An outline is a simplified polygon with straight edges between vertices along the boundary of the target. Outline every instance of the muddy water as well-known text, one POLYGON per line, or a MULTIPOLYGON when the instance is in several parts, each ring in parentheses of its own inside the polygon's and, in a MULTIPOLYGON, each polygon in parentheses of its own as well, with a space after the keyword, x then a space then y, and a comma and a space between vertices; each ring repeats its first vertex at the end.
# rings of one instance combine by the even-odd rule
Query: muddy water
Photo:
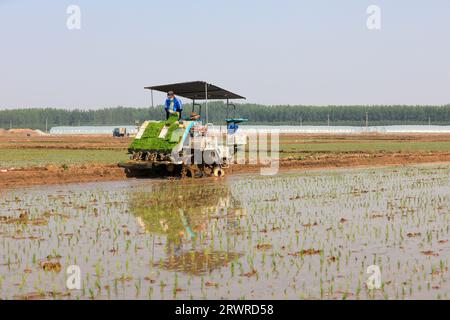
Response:
POLYGON ((375 169, 342 170, 288 173, 272 177, 235 176, 222 180, 168 181, 160 180, 131 180, 124 182, 79 184, 24 189, 0 194, 0 299, 205 299, 220 298, 269 299, 374 299, 447 298, 450 291, 449 274, 450 241, 449 219, 450 211, 450 165, 375 169), (66 268, 71 264, 81 267, 81 290, 68 290, 66 286, 66 268), (373 290, 366 289, 367 267, 377 265, 381 272, 381 288, 373 290))

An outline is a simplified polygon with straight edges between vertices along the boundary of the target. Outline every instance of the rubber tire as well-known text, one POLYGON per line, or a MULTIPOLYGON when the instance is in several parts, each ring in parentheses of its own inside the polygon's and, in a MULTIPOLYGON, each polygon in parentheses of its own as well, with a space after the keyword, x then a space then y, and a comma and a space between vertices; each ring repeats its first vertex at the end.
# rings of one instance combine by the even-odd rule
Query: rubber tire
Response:
POLYGON ((225 170, 219 166, 215 166, 213 170, 213 175, 216 177, 224 177, 225 175, 225 170))

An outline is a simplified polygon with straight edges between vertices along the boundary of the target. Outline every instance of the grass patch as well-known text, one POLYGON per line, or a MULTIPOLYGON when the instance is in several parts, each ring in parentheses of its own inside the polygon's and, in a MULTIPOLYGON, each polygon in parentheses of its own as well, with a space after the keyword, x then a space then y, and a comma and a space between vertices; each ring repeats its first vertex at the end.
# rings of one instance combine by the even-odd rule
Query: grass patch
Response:
POLYGON ((428 152, 446 152, 450 151, 450 142, 446 141, 428 142, 419 141, 403 142, 382 141, 372 142, 363 142, 359 141, 353 142, 346 141, 345 143, 319 143, 289 144, 281 145, 280 150, 287 152, 299 152, 303 151, 312 152, 361 152, 359 151, 368 152, 415 152, 419 151, 428 152))
POLYGON ((109 164, 116 163, 127 160, 128 156, 125 150, 92 150, 48 149, 0 149, 0 167, 5 168, 16 167, 45 166, 50 164, 59 165, 81 164, 88 163, 105 163, 109 164))

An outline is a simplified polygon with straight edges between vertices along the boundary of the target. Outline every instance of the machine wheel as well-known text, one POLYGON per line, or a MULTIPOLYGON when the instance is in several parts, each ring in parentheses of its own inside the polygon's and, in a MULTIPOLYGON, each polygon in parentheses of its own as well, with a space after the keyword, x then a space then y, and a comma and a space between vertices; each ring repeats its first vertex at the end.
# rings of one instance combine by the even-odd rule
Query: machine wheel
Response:
POLYGON ((125 168, 124 170, 126 177, 134 177, 134 174, 132 170, 128 168, 125 168))
POLYGON ((131 178, 141 178, 148 177, 150 174, 151 170, 143 170, 128 168, 126 168, 125 171, 126 177, 131 178))
POLYGON ((202 168, 202 171, 205 176, 212 176, 214 174, 213 169, 213 167, 206 165, 205 164, 202 168))
POLYGON ((181 177, 184 178, 195 178, 200 177, 203 175, 201 170, 199 169, 197 165, 192 165, 186 166, 188 165, 183 165, 181 169, 181 177))
POLYGON ((213 173, 215 177, 223 177, 225 174, 225 170, 221 167, 219 166, 215 166, 213 170, 213 173))
POLYGON ((184 165, 183 164, 181 171, 181 178, 186 178, 187 176, 187 167, 184 165))

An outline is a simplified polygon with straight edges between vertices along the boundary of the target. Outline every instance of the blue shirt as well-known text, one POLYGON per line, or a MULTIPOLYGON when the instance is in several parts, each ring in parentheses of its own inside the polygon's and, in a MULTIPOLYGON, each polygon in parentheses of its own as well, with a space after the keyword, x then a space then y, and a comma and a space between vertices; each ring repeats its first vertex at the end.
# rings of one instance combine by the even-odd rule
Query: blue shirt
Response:
POLYGON ((239 126, 235 123, 232 123, 228 124, 228 133, 231 134, 235 133, 238 130, 239 126))
POLYGON ((173 101, 172 101, 168 98, 166 99, 165 104, 165 110, 168 111, 171 109, 171 102, 174 102, 173 103, 173 111, 176 112, 180 112, 183 110, 182 107, 182 103, 178 98, 174 97, 173 101))

